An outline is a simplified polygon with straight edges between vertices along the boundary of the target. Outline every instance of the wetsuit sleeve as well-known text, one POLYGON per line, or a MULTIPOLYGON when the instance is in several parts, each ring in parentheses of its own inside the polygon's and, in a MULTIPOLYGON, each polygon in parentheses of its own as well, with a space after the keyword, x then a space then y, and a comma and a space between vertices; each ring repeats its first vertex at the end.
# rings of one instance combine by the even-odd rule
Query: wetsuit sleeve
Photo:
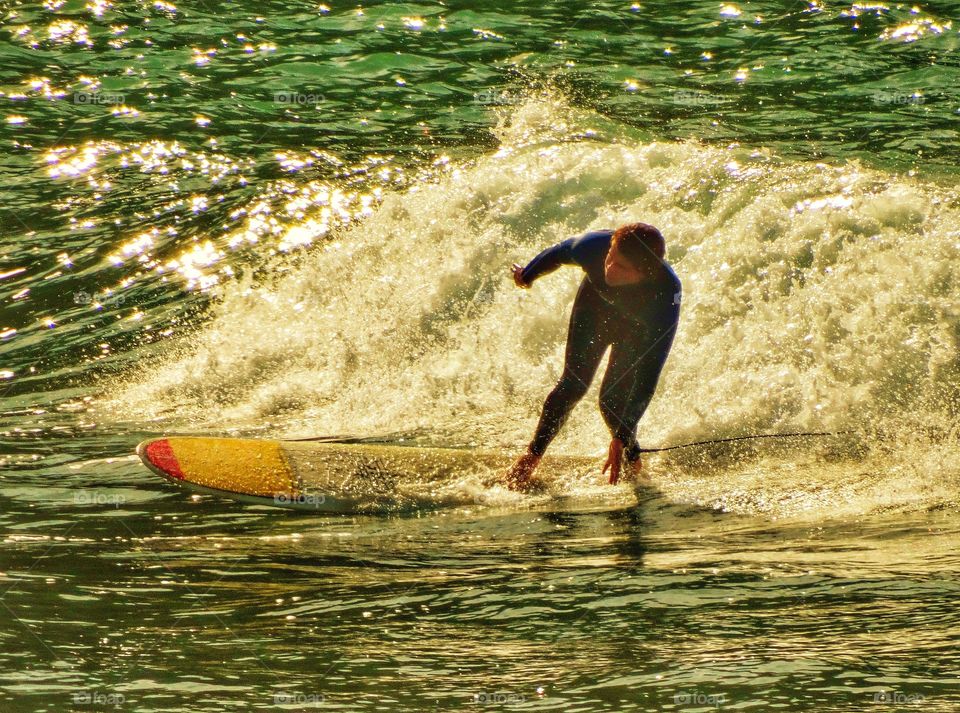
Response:
POLYGON ((521 273, 521 277, 526 284, 530 284, 539 277, 555 270, 563 264, 576 264, 573 258, 571 248, 576 238, 569 238, 543 251, 531 260, 521 273))

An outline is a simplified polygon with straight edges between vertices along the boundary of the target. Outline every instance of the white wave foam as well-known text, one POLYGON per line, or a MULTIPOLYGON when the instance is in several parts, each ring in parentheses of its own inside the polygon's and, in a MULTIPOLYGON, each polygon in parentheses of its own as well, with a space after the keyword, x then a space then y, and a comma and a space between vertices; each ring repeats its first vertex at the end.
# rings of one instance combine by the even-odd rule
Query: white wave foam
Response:
MULTIPOLYGON (((599 118, 574 111, 561 102, 540 97, 521 105, 500 124, 501 151, 459 167, 438 181, 387 196, 373 216, 307 256, 297 268, 268 285, 230 284, 207 325, 178 347, 171 359, 134 379, 109 399, 109 408, 127 418, 148 419, 161 410, 176 412, 176 423, 220 429, 274 422, 304 433, 388 433, 416 430, 487 447, 522 447, 532 434, 542 401, 560 374, 569 308, 581 273, 571 267, 545 277, 529 291, 517 290, 507 276, 511 262, 525 262, 544 247, 584 230, 641 220, 660 226, 685 290, 680 330, 657 394, 641 424, 641 441, 649 445, 772 430, 862 428, 952 429, 959 411, 957 346, 960 335, 960 201, 956 190, 871 170, 855 162, 842 166, 782 161, 761 150, 684 143, 646 142, 611 137, 599 118)), ((602 454, 608 438, 596 407, 596 383, 553 446, 556 452, 602 454)))

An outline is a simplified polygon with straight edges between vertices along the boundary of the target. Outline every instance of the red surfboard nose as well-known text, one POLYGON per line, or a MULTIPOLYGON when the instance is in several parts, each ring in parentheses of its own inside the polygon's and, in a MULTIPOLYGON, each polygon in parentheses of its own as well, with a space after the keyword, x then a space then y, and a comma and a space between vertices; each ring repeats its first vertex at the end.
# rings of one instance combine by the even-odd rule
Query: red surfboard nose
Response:
POLYGON ((177 460, 171 445, 167 439, 159 439, 147 443, 144 448, 144 455, 151 464, 169 475, 178 479, 183 479, 184 475, 177 460))

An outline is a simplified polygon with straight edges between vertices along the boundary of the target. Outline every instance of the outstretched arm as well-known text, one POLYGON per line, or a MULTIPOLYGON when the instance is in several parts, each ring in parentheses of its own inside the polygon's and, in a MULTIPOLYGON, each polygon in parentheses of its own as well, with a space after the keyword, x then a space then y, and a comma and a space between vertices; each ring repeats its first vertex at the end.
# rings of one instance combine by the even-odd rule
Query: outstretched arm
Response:
POLYGON ((522 268, 518 265, 514 265, 512 269, 515 281, 519 286, 528 287, 539 277, 555 270, 563 264, 575 264, 571 252, 571 248, 575 238, 569 238, 541 252, 529 262, 527 266, 522 268))

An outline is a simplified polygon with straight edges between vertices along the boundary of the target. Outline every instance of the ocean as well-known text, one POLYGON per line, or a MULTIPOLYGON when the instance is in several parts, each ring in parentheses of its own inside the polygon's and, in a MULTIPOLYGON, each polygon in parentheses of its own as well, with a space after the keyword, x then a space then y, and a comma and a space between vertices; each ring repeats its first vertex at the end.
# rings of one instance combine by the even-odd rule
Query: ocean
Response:
POLYGON ((957 181, 960 106, 957 7, 949 3, 709 2, 390 3, 49 0, 0 5, 0 663, 0 711, 468 710, 659 711, 954 711, 960 709, 960 510, 960 190, 957 181), (582 274, 568 267, 518 291, 508 269, 569 236, 640 220, 658 226, 684 290, 679 333, 638 437, 649 448, 761 434, 831 431, 835 436, 734 441, 646 456, 650 487, 608 486, 600 472, 609 439, 591 386, 549 452, 597 457, 596 471, 568 473, 563 497, 515 494, 468 473, 425 488, 420 506, 367 514, 313 515, 188 494, 152 475, 133 453, 138 441, 164 434, 297 438, 338 435, 386 443, 522 452, 562 365, 569 308, 582 274))

